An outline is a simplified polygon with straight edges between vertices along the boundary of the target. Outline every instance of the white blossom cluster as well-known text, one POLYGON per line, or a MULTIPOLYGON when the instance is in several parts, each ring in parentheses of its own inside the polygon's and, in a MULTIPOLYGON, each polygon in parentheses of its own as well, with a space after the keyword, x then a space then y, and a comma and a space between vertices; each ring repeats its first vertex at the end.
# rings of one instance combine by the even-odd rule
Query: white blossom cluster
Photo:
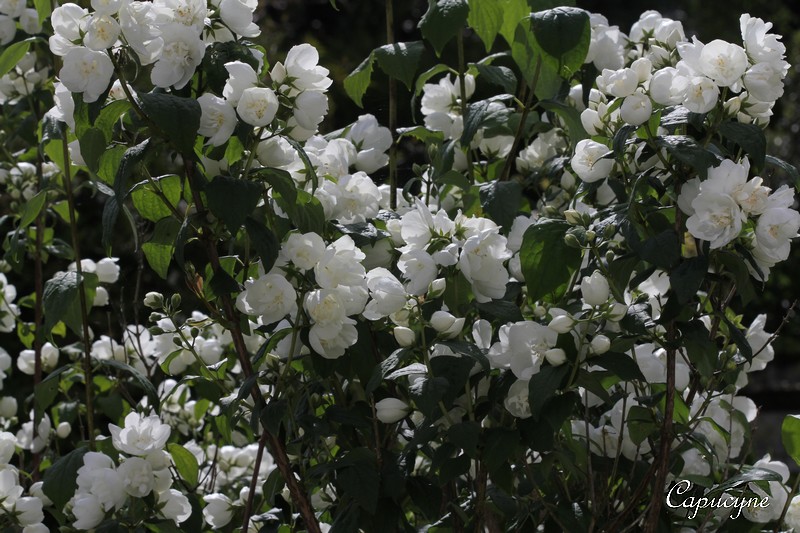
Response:
MULTIPOLYGON (((16 35, 18 25, 23 32, 30 35, 35 35, 42 31, 42 25, 36 9, 28 6, 26 0, 3 0, 0 4, 0 46, 6 46, 13 41, 16 35)), ((21 91, 19 92, 23 94, 28 94, 21 91)))

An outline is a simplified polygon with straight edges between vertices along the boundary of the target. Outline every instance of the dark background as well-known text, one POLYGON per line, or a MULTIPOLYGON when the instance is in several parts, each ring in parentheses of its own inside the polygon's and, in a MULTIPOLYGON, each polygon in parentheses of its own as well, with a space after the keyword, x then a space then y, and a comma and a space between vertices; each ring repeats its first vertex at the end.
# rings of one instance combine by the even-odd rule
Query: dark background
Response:
MULTIPOLYGON (((276 62, 294 44, 308 42, 319 48, 320 63, 330 70, 334 83, 330 90, 330 112, 322 129, 334 129, 355 120, 361 111, 344 93, 342 81, 374 48, 386 42, 384 0, 335 0, 336 7, 328 0, 268 0, 260 5, 257 17, 264 31, 257 41, 267 49, 267 57, 276 62)), ((737 0, 714 1, 702 0, 615 0, 611 1, 577 0, 577 7, 605 15, 611 25, 618 25, 625 34, 643 11, 653 9, 682 22, 687 36, 696 35, 705 43, 717 38, 741 44, 739 16, 746 12, 773 23, 773 32, 781 34, 787 49, 787 60, 793 65, 786 80, 786 92, 776 106, 775 115, 768 130, 768 153, 800 167, 800 154, 796 139, 800 126, 800 79, 796 65, 800 65, 800 9, 792 2, 737 0)), ((799 293, 800 246, 795 244, 791 258, 774 269, 769 281, 761 290, 762 298, 744 310, 746 324, 761 311, 768 314, 768 331, 774 331, 788 315, 788 320, 775 344, 776 359, 766 370, 750 375, 750 384, 745 392, 762 409, 754 433, 754 454, 772 453, 787 460, 779 440, 780 425, 786 413, 800 413, 800 320, 790 308, 799 293)), ((428 0, 400 0, 394 2, 395 41, 409 41, 421 39, 416 24, 427 8, 428 0)), ((388 121, 386 78, 376 67, 372 84, 364 98, 364 107, 386 125, 388 121)), ((400 85, 399 126, 413 125, 409 93, 400 85)), ((466 40, 466 61, 475 61, 487 55, 476 36, 470 34, 466 40)), ((449 43, 441 61, 456 66, 455 43, 449 43)), ((434 64, 433 53, 420 64, 420 72, 434 64)), ((401 178, 411 164, 401 160, 399 170, 401 178)), ((780 177, 764 177, 776 189, 780 177)))

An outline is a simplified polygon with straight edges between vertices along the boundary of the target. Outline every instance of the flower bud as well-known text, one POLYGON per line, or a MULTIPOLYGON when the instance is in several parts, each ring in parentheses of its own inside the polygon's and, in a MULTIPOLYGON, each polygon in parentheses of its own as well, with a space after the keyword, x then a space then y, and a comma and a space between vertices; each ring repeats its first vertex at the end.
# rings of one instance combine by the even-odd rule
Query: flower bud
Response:
POLYGON ((456 336, 460 333, 465 321, 465 318, 458 318, 446 311, 435 311, 430 320, 430 324, 438 333, 447 338, 451 338, 456 336))
POLYGON ((547 327, 560 334, 567 333, 571 331, 575 323, 574 319, 567 315, 559 315, 552 319, 547 327))
POLYGON ((567 361, 566 353, 563 349, 559 348, 553 348, 545 351, 545 357, 548 362, 553 366, 559 366, 567 361))
POLYGON ((595 354, 600 355, 607 352, 610 349, 611 343, 610 339, 604 335, 596 335, 592 340, 590 344, 591 349, 595 354))
POLYGON ((172 295, 170 302, 172 309, 175 310, 179 309, 181 305, 181 298, 180 294, 176 293, 172 295))
POLYGON ((446 280, 443 278, 438 278, 431 282, 428 291, 428 298, 436 298, 442 295, 446 289, 446 280))
POLYGON ((586 234, 586 238, 587 242, 593 242, 596 237, 596 232, 592 230, 587 230, 585 236, 586 234))
POLYGON ((590 277, 583 278, 580 285, 584 301, 589 305, 594 307, 602 305, 607 302, 609 295, 609 285, 607 280, 599 271, 595 271, 590 277))
POLYGON ((406 327, 399 326, 394 328, 393 333, 396 340, 400 346, 405 347, 409 347, 414 345, 415 341, 415 335, 414 331, 406 327))
POLYGON ((533 313, 537 318, 541 318, 545 316, 547 312, 546 308, 540 305, 538 305, 533 309, 533 313))
POLYGON ((18 405, 16 398, 12 396, 4 396, 0 401, 0 417, 7 419, 12 418, 17 415, 18 405))
POLYGON ((564 214, 567 222, 572 225, 583 225, 583 219, 581 215, 578 211, 570 209, 565 211, 564 214))
POLYGON ((579 239, 573 234, 570 233, 565 235, 564 240, 565 244, 570 247, 579 249, 583 247, 579 239))
POLYGON ((385 398, 375 404, 377 418, 382 422, 386 424, 394 423, 404 418, 411 410, 408 404, 396 398, 385 398))
POLYGON ((148 292, 145 296, 143 303, 147 307, 154 309, 161 309, 163 306, 163 295, 157 292, 148 292))
POLYGON ((58 424, 56 430, 56 434, 59 438, 64 439, 70 435, 71 431, 71 425, 66 421, 58 424))

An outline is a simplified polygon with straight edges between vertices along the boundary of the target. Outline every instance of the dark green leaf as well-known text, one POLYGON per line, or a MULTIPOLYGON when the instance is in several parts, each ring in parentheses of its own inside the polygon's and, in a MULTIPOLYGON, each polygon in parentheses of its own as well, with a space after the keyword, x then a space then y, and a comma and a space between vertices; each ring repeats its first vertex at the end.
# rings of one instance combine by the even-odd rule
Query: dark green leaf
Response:
POLYGON ((414 41, 412 42, 402 42, 385 45, 375 49, 373 52, 379 67, 388 75, 401 81, 410 91, 419 62, 421 56, 425 49, 422 41, 414 41))
POLYGON ((786 172, 795 184, 795 188, 800 190, 800 173, 797 168, 793 165, 786 162, 776 157, 772 156, 767 156, 766 161, 769 165, 777 167, 786 172))
POLYGON ((464 121, 464 126, 460 142, 462 146, 469 146, 478 130, 488 122, 492 120, 501 119, 508 115, 508 110, 503 106, 491 105, 498 98, 493 98, 470 103, 468 104, 466 117, 464 121))
POLYGON ((281 493, 285 485, 285 482, 279 468, 275 468, 268 477, 263 486, 263 492, 264 498, 269 506, 274 505, 274 500, 275 496, 281 493))
POLYGON ((575 72, 580 68, 586 58, 591 37, 589 14, 585 10, 569 7, 558 7, 551 9, 531 14, 531 25, 536 41, 543 52, 555 59, 561 68, 565 68, 570 72, 575 72))
POLYGON ((442 399, 448 390, 449 384, 447 379, 440 377, 430 378, 424 377, 415 381, 409 390, 410 395, 421 412, 427 417, 434 417, 439 408, 438 404, 442 399))
POLYGON ((532 376, 529 382, 529 401, 533 420, 539 420, 543 407, 555 396, 556 391, 562 386, 562 382, 569 372, 569 365, 564 364, 556 367, 550 366, 545 366, 537 373, 532 376))
POLYGON ((250 239, 256 251, 261 258, 263 268, 265 272, 269 272, 277 259, 280 245, 274 233, 268 228, 249 216, 245 221, 245 228, 250 239))
POLYGON ((728 121, 722 123, 719 128, 720 135, 725 138, 739 145, 748 155, 756 172, 763 170, 766 160, 767 141, 763 129, 755 124, 747 124, 736 121, 728 121))
POLYGON ((82 328, 79 286, 83 285, 88 306, 93 300, 98 281, 96 275, 92 273, 84 273, 82 285, 77 273, 73 271, 55 273, 52 278, 45 283, 43 294, 43 299, 45 314, 44 328, 46 333, 50 332, 57 322, 62 321, 74 332, 78 335, 82 335, 82 328))
POLYGON ((582 124, 580 117, 580 113, 574 107, 555 101, 549 100, 540 102, 541 107, 556 114, 564 123, 567 129, 572 148, 574 149, 578 142, 589 137, 582 124))
POLYGON ((373 452, 366 448, 355 448, 336 459, 336 483, 344 494, 354 498, 358 505, 370 514, 374 514, 377 506, 380 490, 380 478, 378 472, 378 466, 373 452))
POLYGON ((740 473, 733 476, 723 483, 714 486, 712 490, 704 495, 710 497, 718 495, 751 482, 766 481, 775 481, 782 482, 782 478, 779 473, 764 468, 750 467, 745 466, 740 473))
POLYGON ((608 352, 597 357, 591 358, 591 364, 599 366, 610 371, 624 381, 636 380, 640 380, 644 381, 645 379, 639 367, 632 357, 626 354, 617 352, 608 352))
POLYGON ((753 353, 752 348, 746 337, 742 331, 723 314, 719 314, 720 318, 724 321, 728 328, 729 334, 742 356, 749 362, 753 359, 753 353))
POLYGON ((513 302, 505 300, 494 300, 484 303, 474 303, 475 307, 479 310, 481 314, 498 319, 503 323, 522 321, 523 319, 519 306, 513 302))
POLYGON ((686 350, 689 360, 704 378, 711 378, 716 366, 719 353, 716 345, 713 341, 709 339, 709 331, 703 323, 698 320, 694 320, 690 322, 679 324, 679 329, 682 335, 680 339, 681 346, 686 350))
POLYGON ((36 421, 37 425, 41 415, 51 406, 57 395, 59 390, 59 383, 62 375, 65 371, 70 370, 71 366, 65 365, 52 372, 34 387, 34 398, 36 410, 36 421))
POLYGON ((681 162, 691 166, 698 174, 701 178, 705 179, 709 168, 717 166, 719 162, 716 155, 702 147, 696 140, 688 136, 674 135, 658 137, 655 140, 658 147, 666 149, 671 155, 681 162))
POLYGON ((57 509, 63 509, 74 494, 77 486, 76 481, 78 469, 83 466, 83 456, 89 451, 87 447, 83 446, 72 451, 64 455, 51 466, 44 473, 42 490, 53 503, 57 509))
POLYGON ((153 92, 149 93, 139 94, 142 109, 157 126, 167 141, 172 143, 181 154, 192 154, 194 150, 195 139, 200 125, 201 109, 196 99, 179 97, 171 94, 153 92))
POLYGON ((213 178, 207 186, 206 191, 208 206, 212 213, 224 222, 229 231, 235 233, 244 222, 245 218, 253 211, 262 197, 263 187, 257 182, 220 175, 213 178))
POLYGON ((680 304, 685 304, 692 300, 696 295, 704 280, 708 270, 708 256, 704 255, 683 260, 669 275, 670 286, 680 304))
POLYGON ((445 405, 448 408, 456 398, 464 393, 464 387, 468 380, 472 369, 475 365, 475 360, 465 357, 444 356, 431 357, 430 362, 431 371, 436 379, 444 379, 448 383, 447 388, 441 398, 445 405))
POLYGON ((151 380, 144 376, 140 371, 133 367, 124 363, 111 359, 113 360, 99 360, 100 366, 114 369, 129 374, 134 383, 145 392, 148 398, 149 405, 158 410, 159 402, 159 398, 156 389, 151 380))
POLYGON ((564 241, 565 233, 571 226, 564 221, 543 218, 527 229, 524 235, 520 255, 522 271, 528 288, 528 296, 533 301, 544 299, 550 302, 556 302, 563 296, 574 273, 580 266, 582 254, 581 250, 568 246, 564 241), (558 269, 552 266, 558 264, 558 269))
POLYGON ((47 199, 47 190, 42 190, 23 204, 23 208, 18 227, 18 230, 23 229, 34 222, 41 211, 47 199))
POLYGON ((447 433, 449 442, 463 449, 466 454, 474 458, 476 457, 481 429, 480 425, 473 421, 466 421, 454 425, 447 429, 447 433))
POLYGON ((641 258, 657 267, 667 270, 677 264, 680 259, 680 244, 677 235, 674 230, 669 229, 647 239, 636 246, 632 246, 641 258))
POLYGON ((517 28, 523 20, 526 27, 530 26, 529 15, 531 11, 526 0, 495 0, 501 6, 503 14, 503 21, 500 29, 500 33, 506 41, 509 46, 513 45, 517 28))
POLYGON ((481 185, 479 193, 480 200, 484 213, 490 217, 496 223, 506 229, 510 228, 519 210, 520 202, 522 198, 522 188, 519 182, 515 181, 499 181, 495 180, 481 185))
POLYGON ((469 6, 465 0, 429 0, 429 8, 422 18, 418 26, 424 38, 432 44, 439 57, 445 45, 465 27, 469 12, 469 6))
POLYGON ((495 471, 503 465, 509 463, 509 458, 514 457, 514 453, 520 441, 520 436, 518 432, 513 430, 501 428, 491 428, 486 431, 486 441, 482 456, 489 472, 495 471))
POLYGON ((181 185, 182 181, 178 175, 166 175, 138 183, 131 190, 130 196, 136 209, 142 217, 154 222, 171 215, 173 211, 169 206, 176 210, 182 195, 181 185))
POLYGON ((80 138, 80 152, 87 166, 92 172, 96 172, 99 167, 99 162, 101 155, 105 152, 106 146, 106 138, 102 131, 97 128, 93 127, 87 129, 80 138))
POLYGON ((502 88, 507 93, 512 94, 516 92, 517 82, 516 77, 511 69, 507 67, 501 66, 487 65, 478 63, 474 65, 480 77, 497 86, 502 88))

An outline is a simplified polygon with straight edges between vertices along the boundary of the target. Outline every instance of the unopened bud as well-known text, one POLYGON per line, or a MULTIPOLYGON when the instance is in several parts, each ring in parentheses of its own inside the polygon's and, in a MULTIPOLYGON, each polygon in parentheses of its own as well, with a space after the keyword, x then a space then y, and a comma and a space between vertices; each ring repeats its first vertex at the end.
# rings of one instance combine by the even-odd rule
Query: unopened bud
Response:
POLYGON ((181 304, 181 298, 180 294, 177 293, 172 295, 170 303, 173 310, 176 310, 180 308, 181 304))
POLYGON ((607 280, 599 271, 595 271, 591 276, 583 278, 580 285, 584 301, 589 305, 595 307, 605 304, 609 296, 609 285, 607 280))
POLYGON ((443 278, 439 278, 432 281, 429 287, 428 293, 428 297, 432 298, 436 298, 440 296, 445 292, 446 288, 446 280, 443 278))
POLYGON ((610 349, 611 343, 610 339, 604 335, 596 335, 592 340, 590 344, 591 349, 595 354, 600 355, 607 352, 610 349))
POLYGON ((400 346, 405 347, 409 347, 415 344, 416 337, 414 331, 406 327, 399 326, 394 328, 393 333, 396 340, 400 346))
POLYGON ((56 430, 56 434, 59 438, 64 439, 70 435, 71 431, 71 425, 66 421, 58 424, 56 430))
POLYGON ((145 296, 143 302, 145 306, 154 309, 159 309, 163 308, 163 295, 157 292, 148 292, 145 296))
POLYGON ((575 323, 574 319, 567 315, 559 315, 552 319, 548 325, 549 328, 556 332, 560 334, 567 333, 571 331, 575 323))
POLYGON ((575 235, 571 234, 565 234, 564 241, 567 246, 574 248, 578 248, 579 249, 583 247, 579 239, 575 235))
POLYGON ((567 222, 572 225, 583 225, 583 219, 581 215, 578 211, 570 209, 565 211, 564 215, 567 222))
POLYGON ((375 404, 377 418, 382 422, 386 424, 391 424, 403 419, 411 410, 408 404, 396 398, 385 398, 375 404))
POLYGON ((567 360, 566 354, 564 350, 560 348, 553 348, 545 351, 545 357, 548 362, 553 366, 559 366, 565 363, 567 360))

